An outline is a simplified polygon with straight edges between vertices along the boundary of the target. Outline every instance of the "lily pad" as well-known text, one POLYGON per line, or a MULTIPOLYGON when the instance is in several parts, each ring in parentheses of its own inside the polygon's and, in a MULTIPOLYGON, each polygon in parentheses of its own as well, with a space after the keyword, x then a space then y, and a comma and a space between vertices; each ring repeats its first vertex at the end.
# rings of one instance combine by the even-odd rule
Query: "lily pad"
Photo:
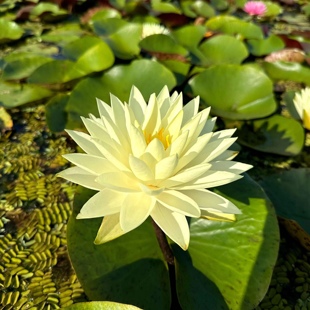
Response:
POLYGON ((104 302, 98 302, 92 301, 94 302, 88 302, 76 303, 68 307, 63 308, 63 310, 138 310, 141 309, 134 306, 112 302, 102 301, 104 302))
POLYGON ((160 0, 151 0, 152 9, 157 12, 162 13, 170 13, 181 14, 181 12, 179 8, 175 5, 171 3, 162 1, 160 0))
POLYGON ((260 120, 256 120, 248 124, 247 123, 242 126, 239 134, 238 135, 240 143, 259 151, 288 156, 293 156, 299 154, 303 148, 305 136, 303 128, 299 122, 293 119, 291 119, 278 115, 273 115, 275 116, 260 120))
POLYGON ((244 59, 248 57, 248 52, 246 47, 244 43, 232 36, 228 35, 218 35, 207 40, 205 41, 199 46, 199 50, 203 53, 204 59, 202 59, 202 65, 215 65, 224 63, 241 64, 244 59), (229 46, 229 48, 226 47, 229 46))
POLYGON ((236 206, 242 210, 242 215, 238 215, 236 222, 221 222, 202 219, 191 219, 190 226, 191 238, 188 253, 173 247, 177 262, 177 287, 178 297, 182 308, 199 310, 210 309, 254 309, 263 298, 268 288, 278 253, 279 241, 279 234, 276 216, 269 199, 259 185, 246 175, 242 180, 221 187, 215 191, 233 202, 236 206))
POLYGON ((163 260, 163 256, 158 245, 154 230, 150 221, 146 221, 139 227, 131 232, 105 244, 97 245, 93 243, 102 219, 77 220, 76 216, 82 206, 92 195, 93 191, 83 189, 75 195, 73 214, 69 220, 67 237, 68 239, 68 248, 72 264, 86 294, 90 300, 103 300, 114 301, 128 304, 132 304, 143 309, 169 309, 170 305, 170 294, 168 273, 166 264, 163 260))
POLYGON ((56 4, 52 3, 42 2, 40 3, 39 3, 31 10, 30 14, 30 18, 31 20, 35 20, 40 19, 47 22, 51 22, 60 20, 66 17, 69 13, 65 10, 61 8, 56 4))
POLYGON ((222 32, 226 34, 235 35, 239 34, 240 35, 247 39, 263 39, 263 34, 261 28, 254 24, 249 22, 244 21, 232 16, 217 16, 210 19, 206 22, 206 26, 207 26, 209 30, 217 31, 222 32))
POLYGON ((310 235, 310 203, 309 199, 310 185, 310 168, 300 168, 298 169, 293 169, 264 177, 262 181, 260 182, 273 203, 279 216, 288 219, 294 220, 310 235))
POLYGON ((13 108, 24 104, 33 102, 41 100, 49 97, 53 95, 53 92, 49 90, 35 85, 21 84, 17 84, 2 82, 0 82, 0 105, 1 105, 7 108, 13 108))
POLYGON ((273 85, 271 80, 260 70, 253 66, 243 66, 231 64, 223 64, 209 68, 193 77, 189 82, 195 96, 200 95, 206 106, 211 106, 214 114, 231 119, 242 120, 258 118, 267 116, 274 112, 276 108, 276 103, 273 97, 273 85))
POLYGON ((250 51, 252 55, 259 56, 266 55, 279 50, 285 47, 285 45, 282 39, 276 35, 271 34, 268 38, 264 39, 251 39, 247 41, 247 42, 250 47, 250 51))
POLYGON ((303 83, 310 85, 310 68, 307 67, 300 64, 301 63, 291 62, 277 61, 272 63, 268 62, 263 62, 263 67, 266 72, 272 79, 277 81, 282 80, 288 80, 303 83))
POLYGON ((67 110, 70 113, 81 116, 86 116, 90 113, 97 115, 97 107, 95 97, 99 98, 105 102, 109 102, 110 92, 116 96, 122 101, 128 100, 129 94, 133 84, 140 89, 144 97, 147 98, 153 93, 157 93, 162 89, 163 85, 167 85, 170 91, 176 84, 176 80, 172 72, 160 63, 154 61, 143 59, 145 60, 135 60, 129 65, 121 65, 115 66, 102 75, 102 77, 88 78, 78 83, 72 92, 68 103, 67 110))
POLYGON ((172 36, 176 39, 178 43, 187 48, 190 50, 194 47, 197 47, 201 41, 203 39, 206 32, 207 31, 205 26, 199 25, 186 25, 172 32, 172 36))
POLYGON ((20 39, 22 36, 24 32, 24 31, 17 23, 10 21, 7 20, 3 18, 1 18, 0 21, 0 43, 6 43, 11 41, 20 39))

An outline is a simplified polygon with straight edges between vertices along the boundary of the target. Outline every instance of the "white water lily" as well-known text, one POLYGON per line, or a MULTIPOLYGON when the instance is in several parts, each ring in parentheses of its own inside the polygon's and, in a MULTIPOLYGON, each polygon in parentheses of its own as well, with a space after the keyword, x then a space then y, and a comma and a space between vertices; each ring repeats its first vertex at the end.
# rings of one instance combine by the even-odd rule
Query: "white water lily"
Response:
POLYGON ((152 35, 158 34, 169 35, 170 33, 170 31, 168 29, 161 25, 154 23, 145 23, 143 24, 142 25, 142 36, 141 34, 142 39, 152 35))
POLYGON ((92 115, 82 119, 89 134, 68 130, 70 136, 84 150, 86 154, 76 153, 63 156, 77 166, 62 171, 59 175, 68 180, 98 192, 84 204, 77 218, 82 219, 104 217, 95 240, 96 244, 104 243, 120 236, 138 227, 150 216, 166 235, 185 250, 188 248, 190 235, 186 217, 197 217, 224 214, 237 214, 242 213, 235 205, 223 197, 205 189, 226 184, 241 178, 240 174, 252 167, 248 165, 230 160, 236 156, 236 152, 227 150, 237 138, 231 138, 235 130, 229 129, 216 132, 212 132, 215 122, 215 118, 208 119, 210 108, 198 112, 199 98, 197 97, 183 107, 182 94, 175 93, 170 97, 168 88, 164 87, 158 96, 152 94, 147 104, 139 90, 133 86, 128 103, 123 103, 116 97, 111 94, 111 106, 97 99, 100 119, 92 115))
POLYGON ((310 87, 306 87, 305 89, 302 89, 300 93, 296 93, 296 94, 293 100, 296 109, 302 121, 305 128, 309 130, 310 130, 310 87))

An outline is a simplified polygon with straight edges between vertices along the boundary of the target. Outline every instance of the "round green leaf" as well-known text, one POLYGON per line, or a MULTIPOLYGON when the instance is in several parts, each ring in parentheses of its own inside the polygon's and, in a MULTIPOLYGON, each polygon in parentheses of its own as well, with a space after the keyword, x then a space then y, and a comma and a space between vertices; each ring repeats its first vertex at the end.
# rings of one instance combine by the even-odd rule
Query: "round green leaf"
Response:
POLYGON ((246 175, 242 180, 220 187, 216 192, 233 202, 242 212, 235 222, 221 222, 202 219, 191 219, 190 226, 191 239, 188 251, 174 250, 177 262, 177 288, 179 301, 183 309, 193 309, 197 310, 214 309, 251 310, 255 308, 267 292, 278 253, 279 241, 279 234, 277 220, 275 213, 268 198, 258 184, 246 175))
POLYGON ((133 61, 130 65, 121 65, 115 66, 107 71, 101 78, 89 78, 85 79, 76 85, 72 92, 68 103, 67 110, 68 112, 77 114, 81 116, 88 116, 89 113, 98 114, 95 98, 99 98, 104 101, 109 102, 110 92, 123 101, 127 101, 132 87, 134 84, 142 93, 144 98, 148 98, 153 92, 158 93, 164 85, 167 85, 170 90, 177 84, 173 73, 160 63, 145 59, 133 61))
POLYGON ((10 21, 7 20, 3 18, 0 18, 0 43, 5 43, 13 40, 17 40, 21 38, 24 32, 24 31, 17 23, 10 21))
POLYGON ((207 3, 199 0, 197 1, 192 2, 191 6, 191 10, 192 10, 198 15, 196 16, 201 16, 206 18, 210 18, 214 16, 215 16, 215 11, 213 7, 207 3))
POLYGON ((13 61, 7 61, 3 69, 3 73, 2 78, 4 80, 14 80, 26 78, 34 72, 38 68, 42 65, 53 60, 52 58, 40 55, 35 54, 31 54, 19 53, 19 57, 15 56, 13 61))
POLYGON ((17 84, 0 82, 0 105, 1 105, 7 108, 12 108, 28 103, 34 102, 49 97, 54 93, 49 90, 35 85, 21 84, 17 84))
POLYGON ((298 121, 284 117, 280 115, 275 115, 268 118, 260 120, 256 120, 249 124, 244 124, 241 128, 238 141, 243 144, 256 150, 287 156, 293 156, 300 153, 304 145, 304 129, 298 121))
POLYGON ((77 40, 85 34, 85 31, 81 29, 80 25, 77 23, 71 23, 69 24, 61 25, 55 29, 52 30, 46 33, 40 37, 43 41, 48 42, 53 42, 57 44, 59 46, 61 46, 68 43, 69 42, 77 40))
POLYGON ((171 37, 166 35, 160 34, 156 34, 149 36, 140 41, 139 46, 143 49, 150 52, 168 53, 173 54, 177 54, 185 56, 188 54, 188 51, 184 48, 175 42, 175 40, 171 37))
POLYGON ((276 174, 264 177, 261 183, 262 187, 263 187, 273 203, 276 209, 278 215, 284 218, 294 220, 299 223, 306 232, 310 235, 310 212, 309 203, 310 181, 310 168, 300 168, 298 169, 292 169, 288 171, 284 171, 276 174))
POLYGON ((68 15, 68 11, 65 10, 61 8, 56 4, 52 3, 42 2, 38 4, 31 10, 30 15, 30 19, 35 20, 39 18, 42 19, 47 22, 50 22, 62 19, 68 15))
POLYGON ((285 45, 282 39, 276 35, 271 34, 268 38, 264 39, 251 39, 247 41, 248 45, 249 45, 251 54, 258 56, 266 55, 279 50, 284 49, 285 45))
POLYGON ((289 80, 297 82, 304 83, 308 85, 310 85, 310 70, 309 68, 302 65, 300 63, 292 62, 277 61, 272 63, 268 62, 263 62, 263 67, 266 72, 272 79, 277 80, 289 80))
POLYGON ((163 260, 163 256, 158 245, 154 230, 149 219, 143 223, 143 224, 131 232, 120 237, 112 241, 99 245, 93 243, 102 219, 98 218, 94 219, 81 220, 77 220, 76 216, 82 206, 95 192, 83 189, 75 194, 73 213, 68 223, 67 233, 68 247, 70 258, 79 280, 86 294, 90 300, 106 300, 135 305, 143 309, 170 309, 170 294, 168 273, 166 264, 163 260))
POLYGON ((264 117, 275 111, 276 107, 276 103, 273 97, 273 86, 271 80, 260 70, 253 66, 244 66, 229 64, 224 64, 211 67, 193 77, 189 82, 195 96, 199 95, 207 105, 212 107, 212 112, 220 116, 232 119, 250 119, 264 117))
POLYGON ((224 63, 241 64, 244 59, 248 57, 248 52, 246 47, 244 43, 232 36, 228 35, 220 35, 213 37, 208 40, 204 41, 199 47, 199 49, 202 53, 205 58, 201 60, 203 65, 214 65, 224 63), (229 46, 229 48, 226 47, 229 46))
POLYGON ((94 21, 107 19, 110 18, 121 18, 121 14, 116 10, 112 8, 104 8, 94 14, 91 18, 89 22, 89 23, 93 23, 94 21))
POLYGON ((263 39, 263 33, 260 27, 252 23, 244 21, 232 16, 217 16, 212 18, 207 21, 206 25, 210 30, 224 32, 222 33, 234 35, 238 34, 242 36, 247 39, 263 39))
POLYGON ((167 2, 163 2, 160 0, 151 0, 152 9, 157 12, 162 13, 172 13, 181 14, 181 13, 180 9, 173 4, 167 2))
POLYGON ((206 27, 201 25, 186 25, 172 32, 172 36, 175 38, 178 43, 187 48, 190 50, 194 47, 197 47, 198 45, 204 37, 206 31, 206 27))
POLYGON ((68 307, 63 308, 63 310, 138 310, 141 309, 134 306, 112 302, 109 302, 103 301, 105 302, 88 302, 76 303, 68 307))
POLYGON ((56 132, 64 131, 67 120, 67 114, 65 110, 69 97, 69 95, 61 94, 57 94, 57 95, 52 98, 52 99, 48 101, 45 107, 46 121, 48 126, 51 131, 56 132))

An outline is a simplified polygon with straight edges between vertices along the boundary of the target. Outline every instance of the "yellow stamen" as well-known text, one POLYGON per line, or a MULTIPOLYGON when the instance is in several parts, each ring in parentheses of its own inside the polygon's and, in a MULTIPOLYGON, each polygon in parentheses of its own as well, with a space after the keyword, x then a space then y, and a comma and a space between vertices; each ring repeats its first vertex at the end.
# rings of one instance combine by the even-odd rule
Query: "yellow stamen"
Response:
POLYGON ((144 131, 144 135, 146 140, 146 143, 149 144, 152 140, 156 138, 161 141, 165 149, 166 149, 170 146, 171 142, 171 139, 169 134, 164 136, 163 131, 164 133, 164 128, 162 128, 155 134, 154 135, 148 134, 144 131))

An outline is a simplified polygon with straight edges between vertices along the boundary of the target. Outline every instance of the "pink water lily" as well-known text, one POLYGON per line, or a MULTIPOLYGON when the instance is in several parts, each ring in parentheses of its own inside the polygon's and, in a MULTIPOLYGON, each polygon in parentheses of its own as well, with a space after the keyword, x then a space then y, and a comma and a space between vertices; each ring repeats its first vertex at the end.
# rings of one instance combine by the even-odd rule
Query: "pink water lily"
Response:
POLYGON ((264 14, 266 12, 267 8, 264 2, 260 1, 248 1, 244 6, 243 10, 248 14, 253 16, 255 15, 260 16, 264 14))
POLYGON ((186 217, 206 217, 221 214, 237 214, 242 213, 233 203, 221 196, 207 189, 229 183, 241 178, 240 174, 249 169, 250 165, 231 161, 237 153, 228 149, 236 139, 232 137, 234 129, 212 132, 215 122, 215 118, 208 119, 210 108, 199 111, 199 100, 198 96, 183 107, 182 94, 175 93, 170 97, 168 88, 164 87, 158 96, 152 94, 147 104, 139 90, 134 86, 131 91, 128 105, 111 94, 111 106, 98 99, 99 118, 92 115, 82 119, 89 134, 68 130, 69 134, 84 151, 84 154, 77 153, 65 155, 66 159, 77 166, 62 171, 59 175, 68 180, 98 192, 84 204, 77 218, 82 219, 104 217, 95 240, 96 244, 104 243, 135 229, 150 216, 164 233, 185 250, 188 248, 190 237, 189 228, 186 217))

